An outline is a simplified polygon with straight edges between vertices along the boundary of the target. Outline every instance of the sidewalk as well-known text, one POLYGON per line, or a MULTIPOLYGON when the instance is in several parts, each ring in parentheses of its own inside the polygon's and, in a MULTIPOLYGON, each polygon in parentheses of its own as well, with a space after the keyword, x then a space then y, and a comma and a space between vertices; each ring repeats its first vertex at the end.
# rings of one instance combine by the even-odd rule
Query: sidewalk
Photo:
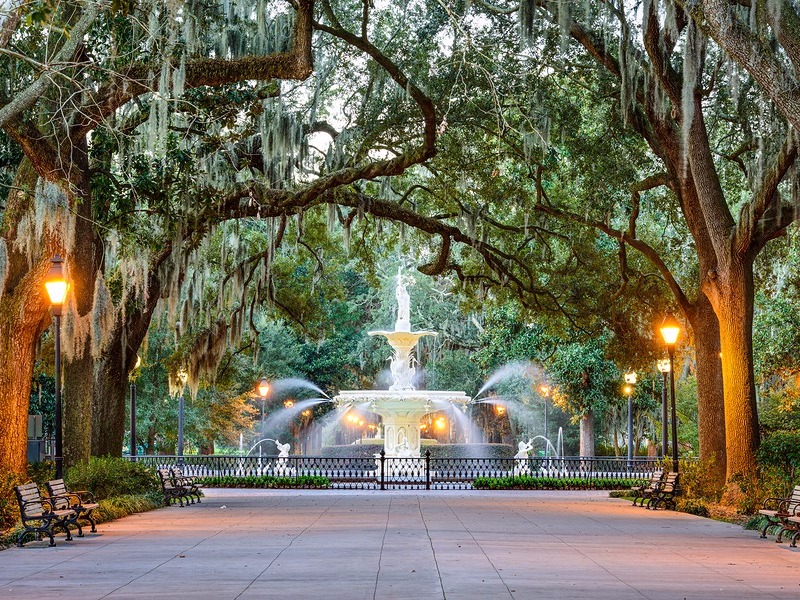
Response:
POLYGON ((359 491, 208 490, 202 504, 181 508, 176 506, 99 525, 98 532, 68 543, 59 534, 56 549, 35 542, 0 552, 0 598, 119 599, 348 599, 496 599, 500 598, 653 599, 713 599, 800 598, 800 550, 758 538, 758 532, 681 513, 643 510, 601 492, 359 491))

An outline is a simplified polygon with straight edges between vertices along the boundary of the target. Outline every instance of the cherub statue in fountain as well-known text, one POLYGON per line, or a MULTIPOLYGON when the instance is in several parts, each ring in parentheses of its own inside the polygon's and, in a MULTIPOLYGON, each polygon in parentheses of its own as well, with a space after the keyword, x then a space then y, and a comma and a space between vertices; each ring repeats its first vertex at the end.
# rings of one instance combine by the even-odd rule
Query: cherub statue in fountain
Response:
POLYGON ((518 450, 514 457, 516 460, 516 464, 514 470, 516 475, 528 473, 530 470, 530 466, 528 462, 529 457, 529 453, 533 448, 532 440, 530 438, 527 442, 521 440, 518 444, 518 450))
POLYGON ((278 457, 283 459, 288 458, 290 452, 291 446, 288 442, 284 444, 276 441, 276 445, 279 452, 278 457))

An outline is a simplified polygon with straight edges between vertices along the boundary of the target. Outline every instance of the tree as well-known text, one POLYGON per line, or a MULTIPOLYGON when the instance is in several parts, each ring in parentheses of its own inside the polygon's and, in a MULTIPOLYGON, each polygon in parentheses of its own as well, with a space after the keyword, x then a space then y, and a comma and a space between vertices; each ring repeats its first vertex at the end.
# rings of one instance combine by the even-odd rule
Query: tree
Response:
POLYGON ((594 432, 595 426, 594 418, 596 413, 604 411, 608 403, 617 392, 619 373, 615 365, 604 356, 604 340, 595 339, 584 343, 576 342, 558 347, 550 364, 549 372, 555 384, 553 391, 553 403, 569 414, 580 423, 580 456, 595 456, 594 432))

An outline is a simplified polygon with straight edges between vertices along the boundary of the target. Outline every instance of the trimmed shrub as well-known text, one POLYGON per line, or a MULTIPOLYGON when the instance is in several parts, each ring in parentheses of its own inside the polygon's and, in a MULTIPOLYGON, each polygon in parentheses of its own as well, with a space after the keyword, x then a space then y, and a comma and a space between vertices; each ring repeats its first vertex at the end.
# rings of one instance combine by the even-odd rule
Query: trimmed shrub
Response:
POLYGON ((68 469, 65 479, 71 489, 82 489, 91 491, 97 500, 119 496, 158 494, 160 490, 160 484, 155 473, 145 466, 122 458, 110 457, 91 457, 88 462, 82 463, 68 469))
POLYGON ((328 477, 318 476, 282 477, 268 476, 248 476, 244 477, 224 476, 219 476, 215 477, 208 477, 198 478, 196 481, 206 487, 243 488, 328 488, 330 484, 328 477))
POLYGON ((576 477, 567 477, 563 478, 547 477, 513 476, 500 478, 480 477, 474 480, 473 485, 474 489, 490 489, 494 490, 507 489, 534 490, 616 490, 630 487, 641 483, 641 479, 631 478, 616 479, 602 477, 589 479, 576 477))

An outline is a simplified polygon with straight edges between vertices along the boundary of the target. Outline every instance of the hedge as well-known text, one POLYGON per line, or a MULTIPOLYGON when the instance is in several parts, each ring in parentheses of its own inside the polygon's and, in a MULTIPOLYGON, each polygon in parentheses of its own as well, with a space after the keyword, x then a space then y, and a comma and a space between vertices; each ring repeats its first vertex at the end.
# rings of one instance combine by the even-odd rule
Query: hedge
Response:
POLYGON ((539 490, 612 490, 628 488, 640 484, 642 480, 637 478, 624 478, 620 479, 607 477, 601 477, 589 479, 576 477, 565 478, 518 476, 500 478, 482 477, 474 479, 473 488, 497 490, 504 489, 539 490))
POLYGON ((266 476, 248 476, 244 477, 226 476, 218 476, 214 477, 207 477, 197 478, 196 481, 206 487, 235 488, 326 488, 330 486, 330 482, 327 477, 317 476, 284 477, 266 476))

